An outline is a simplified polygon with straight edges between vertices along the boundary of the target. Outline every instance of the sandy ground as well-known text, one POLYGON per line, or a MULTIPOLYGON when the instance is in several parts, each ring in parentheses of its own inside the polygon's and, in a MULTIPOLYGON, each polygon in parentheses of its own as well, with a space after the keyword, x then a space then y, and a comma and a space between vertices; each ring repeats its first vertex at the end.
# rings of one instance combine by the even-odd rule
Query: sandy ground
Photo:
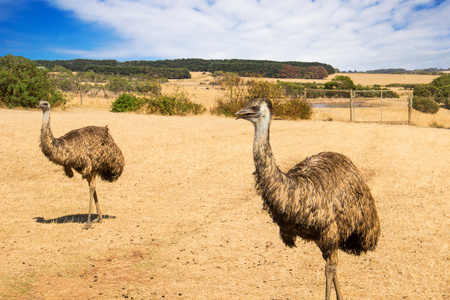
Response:
MULTIPOLYGON (((42 111, 0 109, 0 212, 2 219, 0 226, 0 299, 323 299, 325 290, 324 265, 320 252, 314 244, 299 241, 295 249, 287 249, 278 237, 278 229, 262 209, 261 200, 253 189, 252 125, 245 121, 207 115, 192 117, 168 117, 128 113, 114 114, 105 109, 73 107, 63 111, 52 111, 51 120, 55 137, 73 129, 89 125, 108 125, 115 140, 125 154, 126 166, 122 177, 115 183, 98 182, 97 187, 105 220, 90 230, 82 230, 88 209, 88 187, 78 174, 72 179, 66 178, 61 168, 48 161, 39 150, 39 139, 42 111)), ((358 257, 341 253, 338 271, 344 295, 348 299, 450 299, 450 197, 450 155, 450 130, 399 125, 312 121, 273 121, 271 132, 272 149, 281 169, 285 171, 307 156, 326 150, 340 152, 350 157, 362 172, 376 200, 382 231, 377 251, 358 257)))

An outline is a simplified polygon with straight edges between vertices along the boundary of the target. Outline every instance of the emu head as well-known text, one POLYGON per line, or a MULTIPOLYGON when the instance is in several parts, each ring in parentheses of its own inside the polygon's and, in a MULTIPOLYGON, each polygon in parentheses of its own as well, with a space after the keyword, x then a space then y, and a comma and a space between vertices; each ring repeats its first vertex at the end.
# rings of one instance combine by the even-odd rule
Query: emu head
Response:
POLYGON ((271 118, 272 110, 272 104, 270 100, 254 99, 249 101, 245 107, 238 111, 235 115, 237 118, 235 119, 244 119, 249 121, 256 125, 262 123, 269 123, 271 118))
POLYGON ((48 101, 39 101, 39 105, 37 107, 42 109, 44 112, 50 110, 50 105, 48 101))

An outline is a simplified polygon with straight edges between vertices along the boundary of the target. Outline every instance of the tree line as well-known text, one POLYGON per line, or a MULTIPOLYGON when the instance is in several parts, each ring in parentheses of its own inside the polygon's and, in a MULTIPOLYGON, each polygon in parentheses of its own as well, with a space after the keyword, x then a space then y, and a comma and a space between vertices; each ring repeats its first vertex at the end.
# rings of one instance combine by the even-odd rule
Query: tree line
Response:
POLYGON ((179 59, 148 61, 144 60, 119 62, 115 60, 99 60, 85 59, 63 60, 36 60, 37 65, 52 69, 57 66, 61 66, 74 72, 82 72, 93 71, 97 73, 123 75, 146 74, 154 77, 176 79, 190 78, 189 72, 209 72, 213 73, 218 71, 235 73, 241 76, 259 76, 273 78, 304 78, 319 79, 327 77, 330 74, 334 74, 335 70, 331 65, 317 62, 309 62, 287 61, 283 62, 264 60, 222 59, 201 59, 193 58, 191 59, 179 59))
POLYGON ((379 74, 407 74, 428 75, 442 75, 444 71, 446 71, 450 70, 450 69, 434 68, 419 69, 413 70, 408 70, 401 68, 390 68, 386 69, 383 69, 369 70, 364 73, 379 74))
POLYGON ((95 73, 105 74, 109 74, 125 76, 139 75, 142 74, 148 77, 158 78, 179 79, 187 79, 191 77, 189 70, 185 68, 163 68, 159 67, 139 66, 119 66, 97 65, 88 65, 82 70, 85 72, 91 71, 95 73))

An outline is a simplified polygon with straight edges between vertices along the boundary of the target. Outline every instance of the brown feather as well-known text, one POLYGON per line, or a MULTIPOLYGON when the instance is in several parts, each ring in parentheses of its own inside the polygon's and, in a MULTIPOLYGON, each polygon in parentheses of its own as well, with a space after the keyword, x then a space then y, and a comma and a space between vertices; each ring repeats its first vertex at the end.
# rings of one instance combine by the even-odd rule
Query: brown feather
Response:
POLYGON ((355 165, 344 155, 332 152, 323 152, 305 159, 286 173, 281 172, 276 164, 270 147, 269 136, 271 109, 270 101, 257 99, 249 102, 247 106, 235 114, 240 118, 247 119, 255 125, 255 135, 253 153, 256 171, 254 173, 256 190, 263 200, 263 208, 268 211, 273 220, 280 227, 280 237, 287 246, 294 247, 297 236, 309 241, 314 241, 320 249, 325 259, 335 250, 340 249, 348 253, 358 255, 369 250, 374 250, 380 234, 380 224, 374 200, 369 189, 355 165))
POLYGON ((120 149, 116 144, 111 136, 107 127, 90 126, 70 131, 59 138, 54 138, 51 131, 50 124, 48 123, 42 125, 40 146, 43 153, 49 160, 64 167, 65 172, 69 177, 73 176, 72 169, 80 173, 84 179, 89 175, 94 176, 99 175, 103 180, 112 182, 119 178, 124 168, 124 158, 120 149))

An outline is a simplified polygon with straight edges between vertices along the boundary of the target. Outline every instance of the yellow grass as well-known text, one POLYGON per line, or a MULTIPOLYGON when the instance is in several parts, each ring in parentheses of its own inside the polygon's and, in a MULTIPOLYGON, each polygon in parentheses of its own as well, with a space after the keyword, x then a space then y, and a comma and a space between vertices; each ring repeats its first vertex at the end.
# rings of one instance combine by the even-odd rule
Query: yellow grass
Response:
MULTIPOLYGON (((255 194, 252 184, 253 167, 251 149, 253 129, 248 122, 211 116, 189 117, 169 117, 111 113, 104 109, 73 109, 52 112, 52 125, 56 136, 85 125, 109 125, 112 134, 126 156, 126 169, 117 183, 98 183, 99 198, 106 220, 89 231, 83 230, 78 216, 88 213, 88 187, 80 178, 67 179, 59 167, 50 163, 39 150, 38 142, 41 111, 0 110, 0 152, 2 200, 0 210, 2 217, 1 226, 0 297, 16 299, 108 299, 126 297, 140 299, 273 299, 321 299, 324 291, 323 261, 315 244, 299 242, 296 249, 286 249, 278 237, 278 229, 261 209, 261 200, 255 194)), ((377 251, 360 257, 342 254, 339 271, 344 294, 350 299, 448 299, 450 294, 449 283, 450 210, 448 200, 450 131, 443 129, 388 125, 309 121, 274 121, 271 134, 273 150, 281 168, 285 170, 306 156, 325 150, 337 151, 347 154, 363 172, 376 200, 382 227, 382 234, 377 251)))
MULTIPOLYGON (((112 136, 125 154, 126 166, 122 177, 115 183, 98 182, 97 187, 105 221, 88 231, 82 229, 88 208, 88 187, 78 174, 72 179, 66 178, 61 168, 48 161, 38 148, 42 111, 0 109, 0 214, 2 218, 0 225, 0 299, 171 299, 322 299, 324 292, 324 262, 315 244, 299 241, 296 249, 286 249, 278 236, 278 228, 262 210, 261 200, 254 192, 252 152, 253 126, 248 122, 207 115, 192 117, 169 117, 110 112, 104 108, 73 108, 52 111, 51 121, 54 134, 59 136, 72 129, 88 125, 109 125, 112 136)), ((271 139, 274 154, 281 169, 286 170, 307 156, 326 150, 341 152, 350 157, 362 172, 374 196, 380 217, 382 234, 376 251, 357 257, 341 253, 338 271, 345 299, 450 299, 450 206, 449 202, 450 178, 450 130, 398 125, 311 121, 276 121, 272 122, 271 139)))

